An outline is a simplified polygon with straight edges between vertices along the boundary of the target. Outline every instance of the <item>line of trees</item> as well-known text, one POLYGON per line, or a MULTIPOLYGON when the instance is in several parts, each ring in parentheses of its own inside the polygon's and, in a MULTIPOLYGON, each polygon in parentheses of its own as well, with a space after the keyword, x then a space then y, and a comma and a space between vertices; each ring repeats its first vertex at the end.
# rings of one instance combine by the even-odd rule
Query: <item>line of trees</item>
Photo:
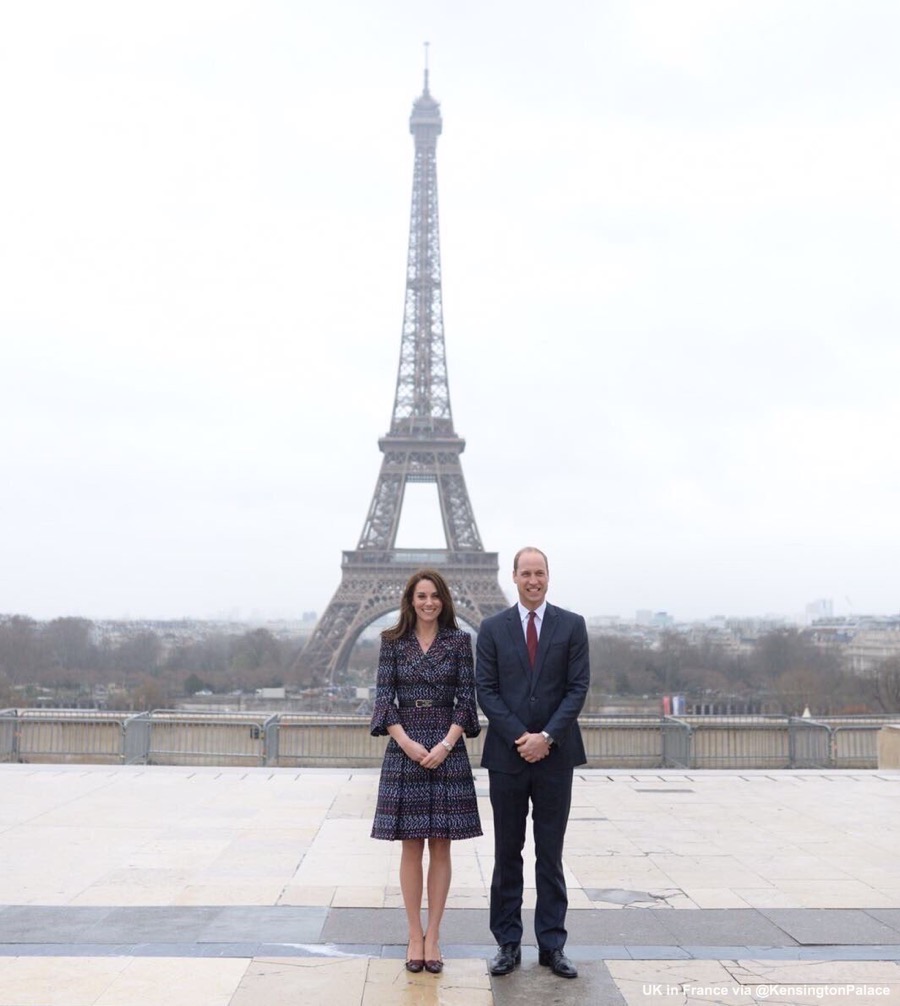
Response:
MULTIPOLYGON (((250 692, 263 687, 304 687, 292 670, 304 639, 277 637, 264 627, 237 633, 214 632, 192 640, 145 629, 114 640, 98 638, 94 623, 84 618, 60 618, 42 623, 20 615, 0 620, 0 707, 28 704, 29 691, 42 688, 73 695, 115 682, 121 688, 120 709, 166 708, 180 698, 203 691, 217 693, 250 692)), ((619 698, 653 699, 666 694, 683 694, 691 701, 744 700, 756 702, 767 711, 799 715, 808 707, 815 715, 900 712, 900 656, 886 660, 876 675, 864 678, 844 671, 839 650, 819 646, 798 629, 782 629, 762 635, 749 653, 735 654, 708 641, 694 642, 678 632, 664 633, 655 645, 621 636, 595 635, 591 637, 592 688, 586 709, 598 712, 619 698)), ((374 684, 378 641, 364 640, 355 647, 348 684, 374 684)))
POLYGON ((664 633, 655 648, 620 636, 595 636, 590 639, 592 678, 590 706, 598 710, 608 703, 610 696, 655 696, 681 694, 694 701, 745 700, 762 704, 767 711, 800 716, 806 708, 819 715, 900 712, 900 656, 886 660, 872 677, 865 677, 845 671, 840 651, 818 645, 798 629, 779 629, 760 636, 751 652, 735 654, 708 641, 696 643, 676 632, 664 633))
POLYGON ((214 632, 197 639, 171 639, 150 629, 130 633, 116 640, 98 639, 93 621, 68 616, 43 623, 21 616, 13 616, 0 623, 0 706, 21 704, 22 689, 49 689, 57 693, 75 695, 99 686, 118 685, 127 703, 126 708, 166 707, 178 698, 201 691, 222 692, 254 690, 261 687, 276 687, 286 684, 303 640, 278 638, 264 628, 237 633, 214 632))

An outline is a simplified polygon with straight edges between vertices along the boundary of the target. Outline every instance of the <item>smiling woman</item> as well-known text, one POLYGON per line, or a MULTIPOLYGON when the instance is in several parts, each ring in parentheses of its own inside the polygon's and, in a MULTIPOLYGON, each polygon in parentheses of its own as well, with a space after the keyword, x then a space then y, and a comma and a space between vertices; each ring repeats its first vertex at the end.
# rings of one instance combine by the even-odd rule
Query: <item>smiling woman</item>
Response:
POLYGON ((473 662, 470 637, 457 626, 452 597, 441 574, 425 568, 412 575, 403 593, 397 625, 382 634, 375 703, 371 724, 372 735, 390 735, 383 761, 372 838, 402 841, 400 884, 409 925, 408 971, 442 971, 439 943, 440 926, 451 878, 450 841, 482 835, 470 761, 462 737, 475 737, 480 731, 475 703, 473 662), (426 839, 429 846, 427 927, 422 927, 423 857, 426 839))

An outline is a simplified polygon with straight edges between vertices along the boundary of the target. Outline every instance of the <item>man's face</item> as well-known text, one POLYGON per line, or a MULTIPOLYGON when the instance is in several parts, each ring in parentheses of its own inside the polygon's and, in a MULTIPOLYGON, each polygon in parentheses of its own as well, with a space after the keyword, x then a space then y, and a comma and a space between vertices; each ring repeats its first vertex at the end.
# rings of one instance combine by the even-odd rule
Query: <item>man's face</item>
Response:
POLYGON ((546 562, 540 552, 528 550, 522 553, 519 557, 517 568, 513 574, 513 579, 518 590, 519 600, 524 607, 530 610, 535 610, 544 601, 549 583, 549 575, 546 562))

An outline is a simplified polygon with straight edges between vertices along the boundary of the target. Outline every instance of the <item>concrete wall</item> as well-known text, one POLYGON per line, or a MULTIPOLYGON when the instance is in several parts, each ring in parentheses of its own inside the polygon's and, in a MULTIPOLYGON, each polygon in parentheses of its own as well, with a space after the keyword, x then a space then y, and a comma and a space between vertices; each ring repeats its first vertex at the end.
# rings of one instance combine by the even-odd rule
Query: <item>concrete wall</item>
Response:
MULTIPOLYGON (((31 762, 119 762, 181 765, 265 765, 293 767, 376 767, 381 764, 387 738, 371 736, 365 718, 241 714, 195 715, 167 712, 130 716, 123 714, 76 715, 0 711, 0 760, 31 762)), ((884 725, 869 718, 818 723, 760 717, 696 717, 672 719, 614 718, 583 720, 582 729, 590 768, 654 769, 658 768, 727 769, 836 768, 900 768, 900 723, 884 725)), ((473 765, 479 766, 485 729, 479 737, 464 741, 473 765)))
POLYGON ((879 769, 891 769, 900 770, 900 725, 896 724, 882 726, 878 733, 877 757, 879 769))

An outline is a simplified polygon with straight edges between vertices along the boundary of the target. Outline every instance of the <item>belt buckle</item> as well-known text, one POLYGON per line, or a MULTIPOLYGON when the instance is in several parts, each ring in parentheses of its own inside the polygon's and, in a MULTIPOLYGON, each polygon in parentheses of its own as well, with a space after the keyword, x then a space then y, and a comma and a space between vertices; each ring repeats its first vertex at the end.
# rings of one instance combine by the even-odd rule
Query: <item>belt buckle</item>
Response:
POLYGON ((415 699, 415 708, 430 708, 433 704, 433 700, 429 699, 415 699))

